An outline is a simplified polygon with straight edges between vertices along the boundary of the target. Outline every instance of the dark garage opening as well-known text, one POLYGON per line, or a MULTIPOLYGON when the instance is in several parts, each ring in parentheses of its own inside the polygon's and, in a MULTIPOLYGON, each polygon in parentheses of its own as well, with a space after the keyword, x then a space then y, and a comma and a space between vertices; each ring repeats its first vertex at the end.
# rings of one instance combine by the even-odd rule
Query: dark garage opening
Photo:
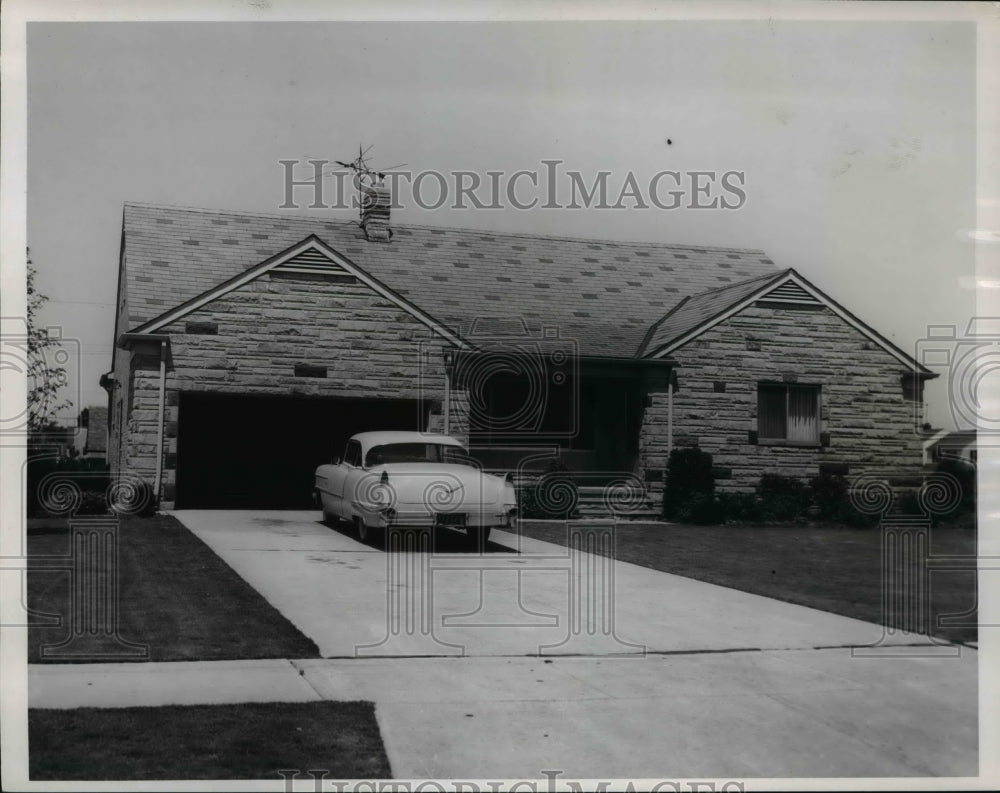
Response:
POLYGON ((310 508, 315 467, 342 454, 347 439, 356 432, 372 430, 422 430, 423 416, 419 400, 285 397, 181 393, 179 407, 176 507, 186 508, 310 508))

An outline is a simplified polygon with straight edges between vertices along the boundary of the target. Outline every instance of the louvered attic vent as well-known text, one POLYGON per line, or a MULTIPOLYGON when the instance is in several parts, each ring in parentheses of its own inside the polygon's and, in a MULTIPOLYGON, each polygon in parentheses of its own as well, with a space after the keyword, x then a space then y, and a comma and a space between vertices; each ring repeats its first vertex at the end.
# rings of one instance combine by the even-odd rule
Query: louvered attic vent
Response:
POLYGON ((356 278, 343 268, 320 251, 315 249, 309 249, 275 267, 270 272, 271 276, 302 277, 313 277, 320 276, 322 280, 350 283, 356 282, 356 278))
POLYGON ((758 300, 762 303, 779 303, 788 305, 821 306, 822 303, 800 286, 792 281, 786 281, 773 289, 758 300))

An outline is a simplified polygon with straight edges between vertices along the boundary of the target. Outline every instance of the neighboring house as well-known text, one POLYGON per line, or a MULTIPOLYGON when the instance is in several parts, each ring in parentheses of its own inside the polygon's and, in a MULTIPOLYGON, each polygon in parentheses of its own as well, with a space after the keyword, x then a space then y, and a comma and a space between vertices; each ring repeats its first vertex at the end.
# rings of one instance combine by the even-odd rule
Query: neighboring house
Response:
POLYGON ((804 477, 821 472, 911 472, 920 467, 922 382, 933 374, 791 269, 780 270, 761 251, 557 238, 417 226, 401 227, 296 217, 129 204, 124 207, 113 371, 102 378, 111 402, 109 459, 113 469, 130 470, 156 483, 166 507, 297 506, 309 498, 314 466, 339 454, 348 435, 367 429, 445 430, 467 441, 487 468, 513 467, 527 456, 560 456, 570 469, 608 480, 615 471, 635 473, 659 493, 670 448, 696 444, 713 455, 722 490, 751 490, 765 471, 804 477))
POLYGON ((81 411, 79 421, 82 436, 79 440, 82 446, 81 458, 89 459, 105 459, 107 455, 108 427, 108 408, 103 406, 91 406, 81 411))
POLYGON ((28 457, 66 458, 75 456, 78 445, 78 428, 74 426, 63 426, 52 423, 43 428, 28 431, 26 440, 28 457))
POLYGON ((938 430, 923 442, 923 460, 926 465, 938 462, 944 459, 957 459, 974 464, 977 462, 977 433, 975 429, 954 431, 938 430))

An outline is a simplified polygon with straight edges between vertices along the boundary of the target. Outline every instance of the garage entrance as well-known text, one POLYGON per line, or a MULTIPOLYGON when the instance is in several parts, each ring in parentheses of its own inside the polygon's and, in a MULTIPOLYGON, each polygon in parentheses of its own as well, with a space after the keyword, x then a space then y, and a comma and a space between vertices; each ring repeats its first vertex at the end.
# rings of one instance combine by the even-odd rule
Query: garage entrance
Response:
POLYGON ((308 508, 311 504, 313 473, 319 464, 341 455, 347 439, 356 432, 372 430, 421 430, 427 425, 419 400, 285 397, 181 393, 179 405, 176 508, 308 508))

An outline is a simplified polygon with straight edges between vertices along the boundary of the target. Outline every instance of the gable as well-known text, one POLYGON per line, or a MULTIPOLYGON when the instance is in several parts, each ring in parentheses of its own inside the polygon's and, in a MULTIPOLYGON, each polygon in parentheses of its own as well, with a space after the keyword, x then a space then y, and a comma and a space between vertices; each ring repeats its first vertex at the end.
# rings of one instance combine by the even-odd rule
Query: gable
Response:
POLYGON ((646 356, 656 358, 665 357, 714 327, 751 306, 822 309, 827 309, 890 355, 906 368, 927 376, 934 376, 932 372, 809 282, 792 268, 773 279, 753 280, 746 282, 748 294, 732 291, 735 299, 698 318, 697 307, 714 299, 718 303, 717 295, 694 296, 681 307, 689 321, 673 328, 672 339, 661 338, 658 348, 647 344, 649 351, 646 356))
POLYGON ((280 261, 269 270, 272 275, 276 273, 286 274, 309 274, 354 277, 347 269, 332 259, 316 246, 309 246, 284 261, 280 261))
POLYGON ((230 279, 192 298, 178 306, 152 319, 135 330, 134 334, 152 334, 166 327, 266 275, 289 276, 318 276, 327 280, 355 283, 359 282, 407 313, 439 335, 460 348, 469 347, 459 336, 422 310, 400 297, 315 237, 311 237, 230 279))
POLYGON ((819 307, 825 305, 818 297, 805 290, 800 284, 790 278, 779 283, 756 300, 757 304, 768 305, 815 306, 819 307))

